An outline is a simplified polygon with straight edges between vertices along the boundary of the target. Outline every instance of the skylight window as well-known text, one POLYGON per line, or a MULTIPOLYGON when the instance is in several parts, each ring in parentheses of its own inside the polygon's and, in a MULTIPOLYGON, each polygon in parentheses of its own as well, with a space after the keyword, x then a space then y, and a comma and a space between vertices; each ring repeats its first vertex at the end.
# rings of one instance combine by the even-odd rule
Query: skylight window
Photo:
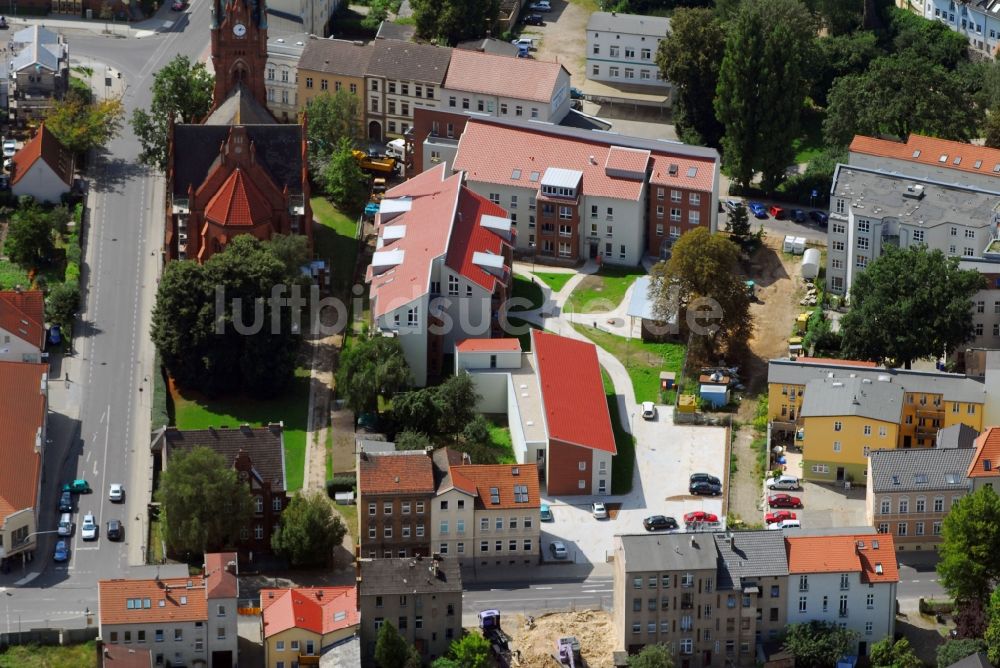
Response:
POLYGON ((898 485, 900 484, 900 480, 898 475, 893 475, 892 478, 892 484, 894 485, 898 485))
MULTIPOLYGON (((536 171, 532 171, 529 177, 529 180, 533 182, 537 182, 539 180, 540 176, 540 172, 536 171)), ((998 165, 998 171, 1000 171, 1000 165, 998 165)))
POLYGON ((920 149, 915 149, 912 155, 913 158, 917 158, 919 157, 921 153, 920 149))
POLYGON ((943 163, 947 162, 948 157, 947 154, 942 154, 939 158, 939 162, 943 163))
POLYGON ((920 484, 925 484, 928 482, 928 478, 926 474, 919 473, 914 475, 915 483, 920 484))
POLYGON ((957 484, 957 473, 950 472, 945 474, 946 484, 957 484))
POLYGON ((953 162, 954 165, 959 165, 961 162, 961 156, 959 156, 955 158, 953 162))
POLYGON ((883 567, 881 563, 876 563, 875 566, 875 573, 878 575, 882 575, 884 572, 883 567))
POLYGON ((527 503, 529 499, 528 496, 528 490, 526 485, 515 485, 514 487, 515 503, 527 503))
POLYGON ((522 171, 516 168, 512 170, 511 179, 512 180, 519 180, 521 177, 522 171))
POLYGON ((974 168, 978 170, 981 166, 982 164, 982 160, 977 160, 974 164, 974 168))
POLYGON ((491 505, 499 505, 500 501, 499 495, 499 491, 497 487, 491 487, 490 490, 491 505))
POLYGON ((693 166, 688 168, 687 173, 687 177, 690 178, 694 178, 697 176, 698 168, 693 166))

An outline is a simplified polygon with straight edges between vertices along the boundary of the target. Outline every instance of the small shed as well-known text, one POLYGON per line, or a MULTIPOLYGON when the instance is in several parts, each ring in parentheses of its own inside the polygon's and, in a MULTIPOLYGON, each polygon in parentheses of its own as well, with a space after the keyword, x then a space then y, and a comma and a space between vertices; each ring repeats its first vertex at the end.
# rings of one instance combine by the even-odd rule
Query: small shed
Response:
POLYGON ((697 399, 695 395, 685 394, 679 397, 678 402, 677 411, 681 413, 695 413, 697 409, 697 399))
POLYGON ((718 407, 723 406, 729 403, 729 391, 730 377, 718 373, 704 374, 699 377, 700 391, 701 398, 709 403, 714 407, 718 407))
POLYGON ((663 371, 659 374, 660 382, 660 390, 664 392, 671 390, 674 386, 676 377, 675 372, 663 371))
POLYGON ((641 276, 634 282, 627 310, 627 315, 630 320, 630 328, 636 318, 640 319, 641 331, 641 340, 645 342, 661 342, 675 339, 679 332, 676 312, 670 315, 669 319, 665 322, 657 318, 655 306, 649 295, 652 280, 651 276, 641 276))
POLYGON ((806 279, 816 279, 819 273, 821 255, 820 250, 815 248, 810 248, 805 250, 802 263, 801 272, 802 277, 806 279))

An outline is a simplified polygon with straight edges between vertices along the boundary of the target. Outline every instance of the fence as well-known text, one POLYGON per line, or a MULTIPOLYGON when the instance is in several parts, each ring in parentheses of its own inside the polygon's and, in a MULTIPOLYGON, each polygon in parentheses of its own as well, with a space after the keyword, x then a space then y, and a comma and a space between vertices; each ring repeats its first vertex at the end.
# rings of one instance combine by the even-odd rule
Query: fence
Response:
POLYGON ((71 645, 80 644, 97 638, 99 629, 93 626, 83 628, 63 629, 51 628, 27 629, 0 633, 0 649, 15 645, 71 645))

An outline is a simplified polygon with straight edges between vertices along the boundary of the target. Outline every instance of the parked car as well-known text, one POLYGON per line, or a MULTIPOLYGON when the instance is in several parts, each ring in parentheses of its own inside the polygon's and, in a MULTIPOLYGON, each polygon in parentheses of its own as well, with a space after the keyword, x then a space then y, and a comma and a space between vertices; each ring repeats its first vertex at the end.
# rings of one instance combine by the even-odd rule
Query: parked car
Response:
POLYGON ((86 541, 91 540, 96 540, 97 536, 98 528, 93 514, 87 513, 84 517, 81 529, 81 538, 86 541))
POLYGON ((523 44, 520 44, 516 46, 518 50, 517 57, 520 58, 531 58, 529 47, 523 44))
POLYGON ((592 505, 592 512, 593 516, 597 519, 608 519, 608 513, 606 508, 604 504, 600 502, 594 502, 592 505))
POLYGON ((717 496, 722 493, 722 485, 716 482, 704 481, 696 481, 689 484, 689 494, 700 495, 717 496))
POLYGON ((571 87, 570 91, 570 95, 571 99, 584 99, 585 95, 581 90, 575 87, 571 87))
POLYGON ((52 325, 49 329, 48 341, 52 345, 59 345, 61 342, 61 331, 59 325, 52 325))
POLYGON ((549 549, 554 559, 563 560, 568 558, 568 551, 565 545, 562 541, 554 541, 550 544, 549 549))
POLYGON ((766 207, 760 202, 751 201, 747 204, 748 208, 755 218, 762 219, 767 219, 768 215, 766 207))
POLYGON ((795 519, 784 520, 784 521, 767 525, 767 530, 773 530, 796 529, 801 527, 799 520, 795 519))
POLYGON ((73 532, 73 523, 71 515, 68 511, 61 514, 59 523, 57 529, 58 536, 71 536, 73 532))
POLYGON ((545 13, 553 11, 550 4, 547 0, 538 0, 538 1, 530 3, 527 8, 531 12, 541 12, 545 13))
POLYGON ((721 480, 715 476, 705 473, 697 472, 690 475, 689 483, 702 482, 709 482, 717 485, 721 485, 721 480))
POLYGON ((78 494, 85 493, 91 493, 91 488, 85 479, 76 479, 63 485, 62 491, 78 494))
POLYGON ((123 539, 124 532, 122 523, 116 519, 112 519, 107 522, 107 539, 114 541, 119 541, 123 539))
POLYGON ((54 552, 53 560, 60 563, 68 561, 69 555, 69 549, 66 540, 59 540, 56 544, 54 552))
POLYGON ((777 220, 782 220, 786 218, 786 214, 785 210, 781 207, 776 205, 770 206, 769 212, 770 216, 777 220))
POLYGON ((125 492, 122 484, 116 483, 110 484, 109 495, 109 501, 117 503, 124 501, 125 492))
POLYGON ((9 26, 5 18, 6 17, 0 16, 0 29, 8 29, 9 26))
POLYGON ((806 222, 807 218, 805 211, 801 209, 793 209, 790 213, 790 217, 793 221, 798 223, 802 223, 806 222))
POLYGON ((765 524, 769 525, 782 522, 786 520, 797 519, 796 513, 788 510, 777 510, 779 511, 770 512, 765 515, 765 524))
POLYGON ((58 506, 59 512, 68 513, 73 511, 73 499, 71 493, 68 491, 62 491, 60 497, 58 506))
POLYGON ((526 14, 523 19, 523 23, 527 25, 533 25, 540 26, 544 25, 544 21, 543 17, 539 14, 535 13, 526 14))
POLYGON ((2 148, 4 158, 11 158, 17 153, 16 142, 14 139, 7 139, 3 141, 2 148))
POLYGON ((548 504, 541 504, 540 509, 540 520, 544 522, 548 522, 553 521, 554 518, 552 513, 548 504))
POLYGON ((685 524, 702 523, 716 523, 719 521, 717 515, 703 511, 695 511, 685 514, 683 517, 685 524))
POLYGON ((187 3, 181 0, 175 0, 171 6, 172 11, 184 11, 187 7, 187 3))
POLYGON ((516 46, 524 46, 530 49, 534 47, 534 39, 529 37, 522 37, 517 39, 512 40, 511 43, 516 46))
POLYGON ((768 489, 780 489, 794 491, 801 489, 800 481, 797 477, 790 475, 779 475, 772 478, 768 479, 766 485, 768 489))
POLYGON ((813 221, 821 225, 826 226, 828 223, 828 216, 825 212, 814 210, 809 212, 809 218, 813 221))
POLYGON ((768 497, 768 505, 773 508, 802 508, 803 506, 800 498, 785 494, 776 494, 768 497))
POLYGON ((729 212, 733 212, 744 207, 744 203, 740 200, 732 199, 727 199, 725 202, 725 207, 729 212))
POLYGON ((644 528, 648 531, 674 530, 679 528, 676 518, 659 515, 655 515, 645 518, 643 521, 644 528))
POLYGON ((654 420, 657 415, 657 410, 655 404, 651 401, 646 401, 642 403, 642 415, 643 419, 648 420, 654 420))

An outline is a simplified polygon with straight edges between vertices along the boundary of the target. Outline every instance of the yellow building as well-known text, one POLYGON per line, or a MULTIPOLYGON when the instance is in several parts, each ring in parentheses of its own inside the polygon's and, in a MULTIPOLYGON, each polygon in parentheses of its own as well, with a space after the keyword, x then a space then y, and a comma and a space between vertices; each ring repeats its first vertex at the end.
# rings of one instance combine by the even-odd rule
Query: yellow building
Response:
POLYGON ((270 668, 290 668, 294 666, 319 665, 321 655, 359 635, 360 615, 357 604, 357 588, 352 586, 289 589, 262 589, 260 593, 262 628, 265 652, 265 667, 270 668))
POLYGON ((311 100, 320 95, 331 94, 344 90, 357 96, 359 131, 365 127, 365 75, 373 50, 372 45, 360 45, 350 41, 326 39, 308 40, 298 64, 297 89, 298 112, 304 111, 311 100))

